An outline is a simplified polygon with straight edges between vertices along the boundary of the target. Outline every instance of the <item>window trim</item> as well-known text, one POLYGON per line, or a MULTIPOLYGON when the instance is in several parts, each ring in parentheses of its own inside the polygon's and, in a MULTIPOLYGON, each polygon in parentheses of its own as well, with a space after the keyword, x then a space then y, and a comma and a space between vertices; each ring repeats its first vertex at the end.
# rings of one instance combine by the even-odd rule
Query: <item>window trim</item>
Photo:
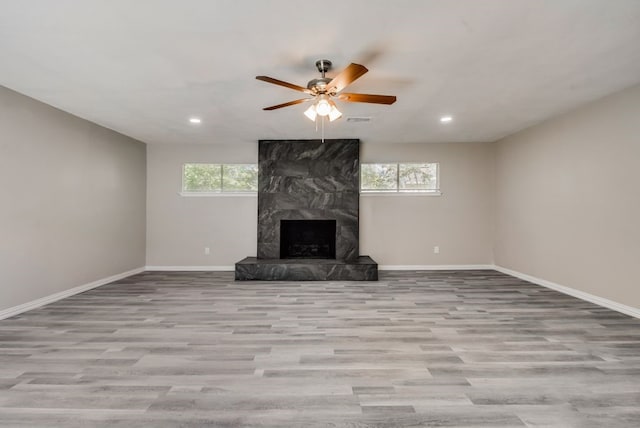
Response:
POLYGON ((257 191, 247 191, 243 192, 177 192, 179 196, 186 197, 257 197, 257 191))
POLYGON ((440 162, 360 162, 359 183, 359 194, 363 196, 441 196, 442 194, 440 187, 440 162), (400 189, 400 164, 436 164, 436 180, 437 188, 435 189, 414 190, 400 189), (364 190, 362 188, 362 165, 366 164, 396 164, 396 188, 385 190, 380 189, 364 190))
POLYGON ((360 192, 360 196, 369 197, 424 197, 441 196, 444 194, 438 190, 434 190, 432 191, 428 190, 426 191, 400 191, 402 192, 394 191, 364 191, 360 192))

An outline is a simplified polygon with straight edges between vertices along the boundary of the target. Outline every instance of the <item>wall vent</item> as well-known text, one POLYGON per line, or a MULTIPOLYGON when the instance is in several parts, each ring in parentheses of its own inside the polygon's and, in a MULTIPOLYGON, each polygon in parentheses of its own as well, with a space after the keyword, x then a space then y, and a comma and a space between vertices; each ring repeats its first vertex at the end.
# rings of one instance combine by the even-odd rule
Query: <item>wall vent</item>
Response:
POLYGON ((370 117, 348 117, 347 120, 347 122, 358 123, 365 122, 369 122, 373 119, 370 117))

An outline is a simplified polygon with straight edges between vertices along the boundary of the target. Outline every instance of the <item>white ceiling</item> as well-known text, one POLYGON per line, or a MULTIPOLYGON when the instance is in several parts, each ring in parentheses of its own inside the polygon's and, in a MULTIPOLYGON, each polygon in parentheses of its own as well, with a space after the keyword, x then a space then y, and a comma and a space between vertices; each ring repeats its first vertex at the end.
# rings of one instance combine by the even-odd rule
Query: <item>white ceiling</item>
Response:
POLYGON ((303 116, 304 104, 273 111, 261 111, 262 107, 302 98, 300 93, 253 79, 257 75, 266 75, 304 86, 309 79, 320 77, 313 63, 323 57, 334 62, 333 76, 351 62, 364 64, 370 71, 349 87, 347 91, 396 95, 399 100, 392 106, 338 102, 345 116, 371 116, 370 123, 350 123, 343 119, 325 126, 325 138, 358 138, 369 143, 493 141, 591 100, 640 82, 640 0, 344 0, 337 2, 294 0, 0 0, 0 84, 76 115, 148 143, 244 143, 264 139, 319 138, 313 123, 303 116), (440 115, 451 114, 455 120, 446 126, 439 123, 440 115), (189 116, 202 117, 199 127, 188 123, 189 116))

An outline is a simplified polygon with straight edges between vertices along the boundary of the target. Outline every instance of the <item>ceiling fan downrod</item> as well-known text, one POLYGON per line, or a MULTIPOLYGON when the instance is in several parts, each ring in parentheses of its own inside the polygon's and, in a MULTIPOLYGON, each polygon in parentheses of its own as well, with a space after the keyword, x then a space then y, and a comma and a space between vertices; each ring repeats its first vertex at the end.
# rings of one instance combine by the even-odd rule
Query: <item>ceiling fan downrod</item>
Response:
POLYGON ((332 64, 333 63, 329 60, 323 59, 316 61, 315 65, 320 73, 322 74, 322 78, 325 78, 325 73, 331 68, 332 64))

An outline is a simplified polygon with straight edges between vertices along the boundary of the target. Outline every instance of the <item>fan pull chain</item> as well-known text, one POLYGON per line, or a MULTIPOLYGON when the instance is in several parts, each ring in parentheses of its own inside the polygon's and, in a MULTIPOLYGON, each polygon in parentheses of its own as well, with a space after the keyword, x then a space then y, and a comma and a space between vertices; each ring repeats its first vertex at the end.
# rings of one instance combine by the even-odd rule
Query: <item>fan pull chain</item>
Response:
POLYGON ((323 115, 321 118, 322 122, 321 129, 321 143, 324 143, 324 128, 325 118, 323 115))

